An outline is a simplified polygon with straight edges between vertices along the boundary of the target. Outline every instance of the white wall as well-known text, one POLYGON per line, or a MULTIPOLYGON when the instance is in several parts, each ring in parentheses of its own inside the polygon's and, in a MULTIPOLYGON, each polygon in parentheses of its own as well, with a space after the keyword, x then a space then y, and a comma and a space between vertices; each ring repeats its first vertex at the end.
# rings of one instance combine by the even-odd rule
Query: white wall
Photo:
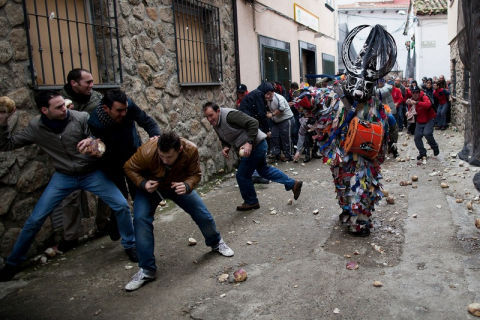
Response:
MULTIPOLYGON (((405 23, 407 19, 405 15, 399 15, 393 10, 389 10, 385 13, 382 11, 375 11, 372 13, 369 11, 362 11, 358 14, 358 10, 350 9, 348 14, 340 12, 338 13, 339 23, 347 23, 349 32, 357 26, 366 24, 372 26, 379 24, 386 27, 386 30, 394 37, 397 47, 397 63, 392 71, 402 71, 405 76, 405 71, 407 59, 407 51, 405 45, 405 41, 410 40, 410 36, 405 36, 403 35, 405 23)), ((354 47, 357 53, 359 53, 371 29, 372 28, 366 28, 356 36, 353 42, 354 47)), ((338 59, 342 59, 339 51, 338 59)), ((401 9, 405 11, 407 9, 401 9)))
POLYGON ((322 52, 335 56, 337 55, 335 13, 325 8, 325 0, 298 0, 294 1, 278 0, 260 0, 260 2, 291 18, 294 18, 294 2, 320 18, 319 31, 330 37, 315 38, 315 32, 310 30, 300 31, 296 28, 301 25, 268 10, 261 11, 262 6, 256 5, 257 12, 253 10, 250 4, 242 0, 237 0, 239 35, 239 54, 241 83, 246 84, 250 92, 260 84, 261 78, 258 35, 269 37, 290 43, 291 79, 297 83, 300 79, 300 73, 298 40, 316 45, 317 59, 317 72, 322 73, 322 52))
POLYGON ((446 79, 450 78, 450 48, 448 44, 449 40, 448 33, 448 28, 447 15, 425 16, 418 17, 419 21, 415 24, 416 44, 417 52, 416 77, 419 81, 423 76, 430 77, 444 75, 446 79), (431 48, 422 47, 422 41, 435 41, 435 47, 431 48))

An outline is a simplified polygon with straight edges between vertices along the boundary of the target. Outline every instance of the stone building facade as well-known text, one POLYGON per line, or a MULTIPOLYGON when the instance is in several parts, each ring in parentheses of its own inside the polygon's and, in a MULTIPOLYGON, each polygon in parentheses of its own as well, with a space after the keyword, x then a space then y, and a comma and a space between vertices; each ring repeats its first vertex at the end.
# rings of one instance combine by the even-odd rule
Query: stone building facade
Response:
MULTIPOLYGON (((223 106, 235 106, 235 66, 234 23, 232 19, 232 2, 225 0, 204 0, 203 2, 219 8, 223 81, 216 86, 180 86, 177 77, 177 67, 175 43, 175 30, 173 21, 172 0, 117 0, 118 30, 123 71, 123 82, 120 87, 144 110, 157 121, 162 130, 173 129, 180 135, 196 143, 199 149, 203 181, 208 181, 219 169, 232 170, 236 160, 225 160, 221 155, 221 147, 217 136, 203 116, 202 105, 208 101, 214 101, 223 106)), ((32 211, 54 171, 48 156, 40 149, 35 146, 31 146, 9 152, 0 152, 0 227, 0 257, 7 257, 26 219, 32 211)), ((8 96, 16 102, 17 111, 8 122, 13 134, 23 129, 31 118, 38 114, 33 98, 35 93, 30 75, 28 50, 23 6, 21 0, 0 0, 0 84, 0 96, 8 96)), ((47 220, 30 251, 30 257, 59 238, 54 231, 51 220, 47 220)))
POLYGON ((457 128, 461 132, 465 134, 466 141, 472 138, 467 136, 475 131, 465 127, 469 125, 467 121, 469 107, 470 103, 464 99, 465 78, 464 80, 465 73, 465 69, 462 63, 459 55, 459 51, 456 38, 450 44, 450 78, 452 82, 452 91, 451 93, 454 98, 451 104, 451 124, 457 128))

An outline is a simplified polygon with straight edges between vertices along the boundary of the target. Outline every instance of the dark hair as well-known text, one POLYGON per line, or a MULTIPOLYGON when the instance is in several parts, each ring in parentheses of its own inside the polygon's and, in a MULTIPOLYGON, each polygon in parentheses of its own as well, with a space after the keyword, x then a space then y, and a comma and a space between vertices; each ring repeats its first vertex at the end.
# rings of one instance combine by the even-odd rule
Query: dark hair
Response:
POLYGON ((418 86, 418 82, 415 80, 414 79, 411 83, 412 88, 414 86, 418 86))
POLYGON ((290 87, 292 88, 290 89, 296 89, 294 90, 299 89, 299 87, 298 83, 294 82, 292 82, 290 87))
POLYGON ((71 81, 80 82, 78 81, 82 78, 82 74, 80 73, 85 72, 89 73, 91 72, 87 70, 82 68, 75 68, 70 71, 67 76, 67 82, 69 85, 71 81))
POLYGON ((181 145, 181 141, 179 136, 173 131, 169 131, 162 133, 158 139, 157 145, 158 149, 162 152, 169 152, 172 148, 176 151, 180 150, 181 145))
POLYGON ((53 98, 62 95, 58 92, 56 91, 46 90, 48 91, 40 91, 35 97, 35 102, 39 110, 43 107, 49 108, 49 101, 53 98))
POLYGON ((208 102, 204 104, 202 109, 204 113, 208 108, 212 108, 214 112, 217 112, 219 110, 219 106, 216 103, 212 102, 208 102))
POLYGON ((114 102, 118 102, 122 104, 126 104, 127 102, 127 96, 125 92, 119 89, 114 89, 106 92, 104 96, 101 101, 103 105, 106 105, 110 110, 112 107, 114 102))

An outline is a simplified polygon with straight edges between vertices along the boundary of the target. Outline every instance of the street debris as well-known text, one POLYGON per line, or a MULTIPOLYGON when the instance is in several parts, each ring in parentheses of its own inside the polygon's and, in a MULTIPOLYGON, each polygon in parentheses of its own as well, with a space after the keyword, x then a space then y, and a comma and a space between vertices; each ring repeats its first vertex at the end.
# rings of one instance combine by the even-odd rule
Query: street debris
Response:
POLYGON ((359 268, 359 266, 357 262, 351 261, 346 264, 346 269, 351 270, 355 270, 359 268))
POLYGON ((470 303, 472 304, 468 305, 468 310, 471 314, 475 316, 480 317, 480 303, 470 303))
POLYGON ((318 208, 317 210, 316 208, 313 212, 314 215, 317 215, 319 212, 318 208))
POLYGON ((379 281, 376 281, 372 284, 376 287, 382 287, 383 285, 383 283, 379 281))
POLYGON ((393 204, 391 205, 395 204, 395 198, 394 198, 390 196, 386 198, 386 202, 389 204, 393 204))
POLYGON ((340 312, 339 308, 335 308, 333 311, 334 314, 339 314, 340 312))
POLYGON ((411 180, 415 182, 418 181, 418 176, 415 175, 411 177, 411 180))
POLYGON ((417 218, 419 216, 417 214, 413 214, 412 216, 413 218, 417 218))
POLYGON ((246 280, 247 278, 247 273, 244 269, 240 269, 234 272, 234 276, 235 282, 242 282, 246 280))
POLYGON ((219 282, 226 282, 229 278, 229 274, 222 274, 217 278, 219 282))
POLYGON ((480 218, 477 218, 475 221, 475 225, 479 230, 480 228, 480 218))
POLYGON ((293 203, 293 199, 289 199, 287 202, 288 205, 292 205, 293 203))
POLYGON ((197 244, 197 243, 196 239, 192 238, 190 238, 188 239, 189 245, 189 246, 193 246, 197 244))

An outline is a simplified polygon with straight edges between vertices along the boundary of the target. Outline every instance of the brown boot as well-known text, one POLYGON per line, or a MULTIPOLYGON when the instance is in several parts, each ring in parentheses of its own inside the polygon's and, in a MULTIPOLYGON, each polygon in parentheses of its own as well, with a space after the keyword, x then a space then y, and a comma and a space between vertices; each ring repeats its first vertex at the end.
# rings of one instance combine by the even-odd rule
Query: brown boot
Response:
POLYGON ((259 209, 260 207, 259 203, 258 203, 251 205, 250 205, 243 203, 242 205, 238 206, 237 207, 237 211, 246 211, 255 209, 259 209))
POLYGON ((295 180, 295 183, 292 189, 294 195, 294 199, 296 200, 298 199, 301 192, 302 187, 303 183, 303 181, 299 180, 295 180))

